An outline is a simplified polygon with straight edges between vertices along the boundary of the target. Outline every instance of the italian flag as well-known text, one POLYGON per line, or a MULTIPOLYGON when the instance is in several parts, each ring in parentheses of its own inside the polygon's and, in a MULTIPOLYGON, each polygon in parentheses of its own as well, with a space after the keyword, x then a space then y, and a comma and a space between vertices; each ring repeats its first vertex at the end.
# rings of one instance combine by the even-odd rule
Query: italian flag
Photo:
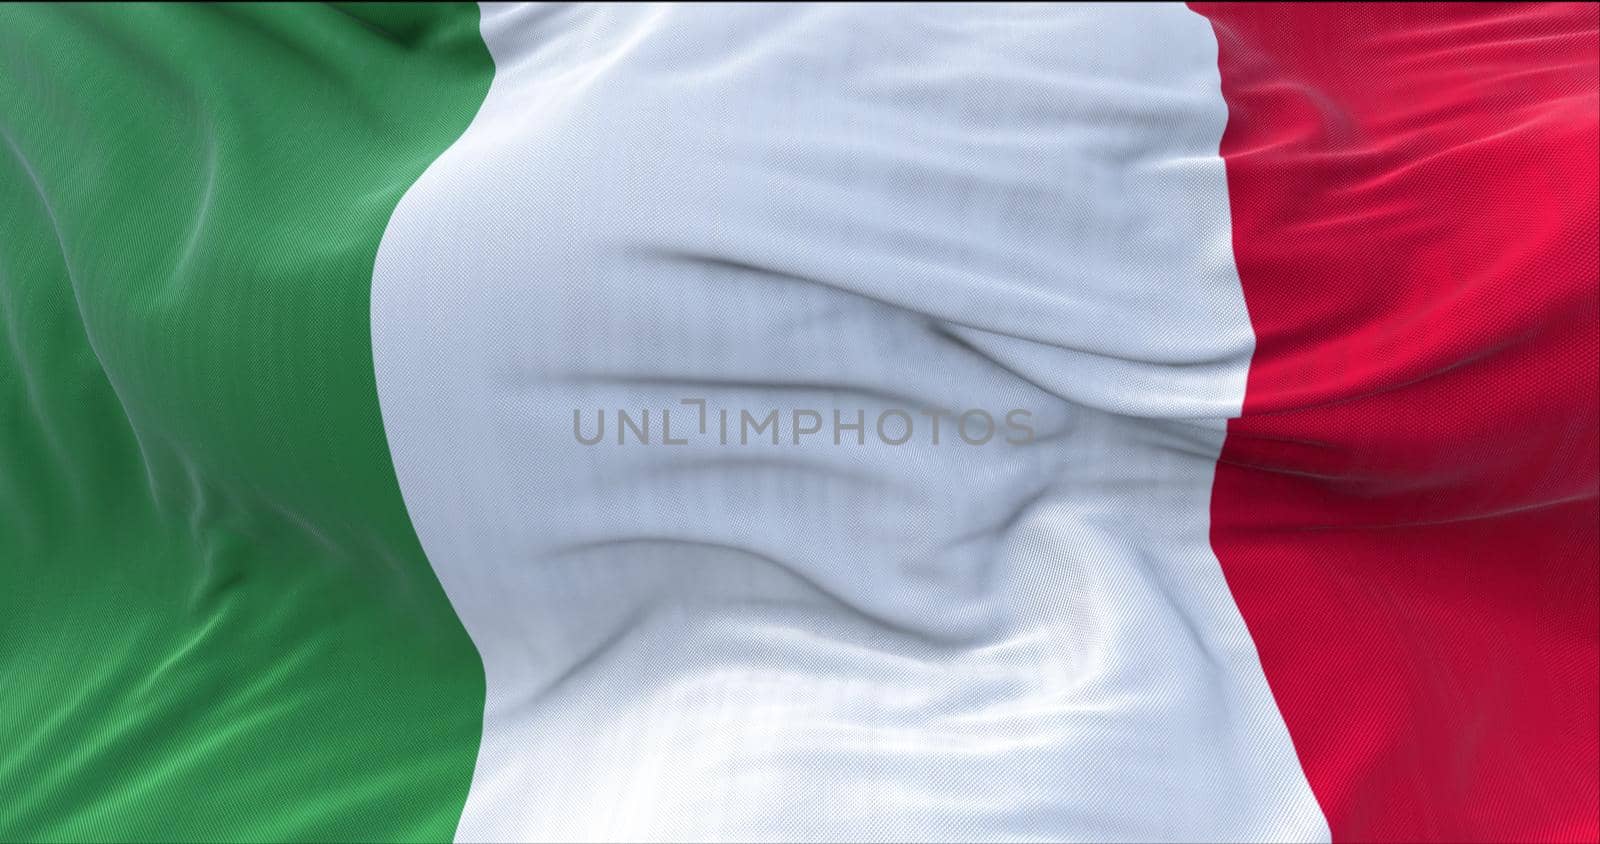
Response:
POLYGON ((0 16, 0 840, 277 841, 764 840, 1593 841, 1600 837, 1600 270, 1599 5, 1082 5, 1079 6, 6 5, 0 16))

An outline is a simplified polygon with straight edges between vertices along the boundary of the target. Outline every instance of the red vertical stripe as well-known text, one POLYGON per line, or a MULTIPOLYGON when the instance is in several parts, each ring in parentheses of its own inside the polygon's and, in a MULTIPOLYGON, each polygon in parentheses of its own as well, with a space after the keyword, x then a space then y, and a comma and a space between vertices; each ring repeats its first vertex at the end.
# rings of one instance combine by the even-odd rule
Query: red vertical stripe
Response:
POLYGON ((1212 539, 1306 771, 1337 840, 1596 840, 1600 835, 1600 509, 1596 509, 1600 411, 1597 281, 1599 5, 1195 5, 1214 25, 1230 119, 1224 139, 1238 268, 1258 342, 1242 418, 1231 424, 1215 483, 1212 539))

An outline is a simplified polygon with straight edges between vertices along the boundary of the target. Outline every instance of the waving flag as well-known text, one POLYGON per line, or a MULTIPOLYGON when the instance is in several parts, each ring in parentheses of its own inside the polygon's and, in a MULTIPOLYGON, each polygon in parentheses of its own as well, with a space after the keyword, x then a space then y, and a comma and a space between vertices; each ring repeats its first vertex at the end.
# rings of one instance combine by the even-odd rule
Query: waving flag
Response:
POLYGON ((0 7, 0 832, 5 840, 842 840, 1593 841, 1600 837, 1600 170, 1600 5, 1234 4, 1077 6, 11 5, 0 7))

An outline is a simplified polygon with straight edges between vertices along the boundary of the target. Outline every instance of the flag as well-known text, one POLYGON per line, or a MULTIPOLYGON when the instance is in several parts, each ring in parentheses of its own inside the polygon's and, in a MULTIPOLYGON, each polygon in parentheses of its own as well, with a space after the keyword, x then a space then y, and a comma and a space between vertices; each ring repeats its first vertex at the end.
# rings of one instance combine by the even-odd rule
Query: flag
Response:
POLYGON ((1158 5, 6 5, 0 11, 0 837, 9 840, 479 841, 564 840, 1593 841, 1600 837, 1600 170, 1600 5, 1194 3, 1158 5))

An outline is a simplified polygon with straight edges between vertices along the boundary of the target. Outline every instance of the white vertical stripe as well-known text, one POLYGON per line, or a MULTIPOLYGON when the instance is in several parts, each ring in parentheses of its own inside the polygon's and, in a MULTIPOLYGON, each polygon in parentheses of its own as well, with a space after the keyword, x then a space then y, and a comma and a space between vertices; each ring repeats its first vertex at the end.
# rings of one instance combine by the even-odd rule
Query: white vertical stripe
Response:
POLYGON ((498 70, 481 114, 400 203, 380 248, 373 290, 373 348, 384 419, 404 495, 423 545, 484 660, 488 686, 482 747, 458 839, 574 839, 1326 839, 1328 835, 1208 542, 1210 486, 1226 417, 1239 412, 1253 340, 1232 259, 1224 169, 1216 151, 1225 119, 1210 25, 1181 6, 949 6, 487 7, 482 29, 498 70), (907 445, 887 446, 870 427, 883 409, 1029 410, 1037 442, 964 444, 946 419, 938 446, 920 411, 907 445), (715 428, 681 446, 660 445, 660 408, 673 408, 673 436, 697 435, 689 396, 732 411, 780 409, 785 444, 719 445, 715 428), (578 444, 572 411, 592 425, 598 408, 652 409, 656 445, 578 444), (832 430, 791 444, 794 410, 866 412, 868 445, 834 444, 832 430))

